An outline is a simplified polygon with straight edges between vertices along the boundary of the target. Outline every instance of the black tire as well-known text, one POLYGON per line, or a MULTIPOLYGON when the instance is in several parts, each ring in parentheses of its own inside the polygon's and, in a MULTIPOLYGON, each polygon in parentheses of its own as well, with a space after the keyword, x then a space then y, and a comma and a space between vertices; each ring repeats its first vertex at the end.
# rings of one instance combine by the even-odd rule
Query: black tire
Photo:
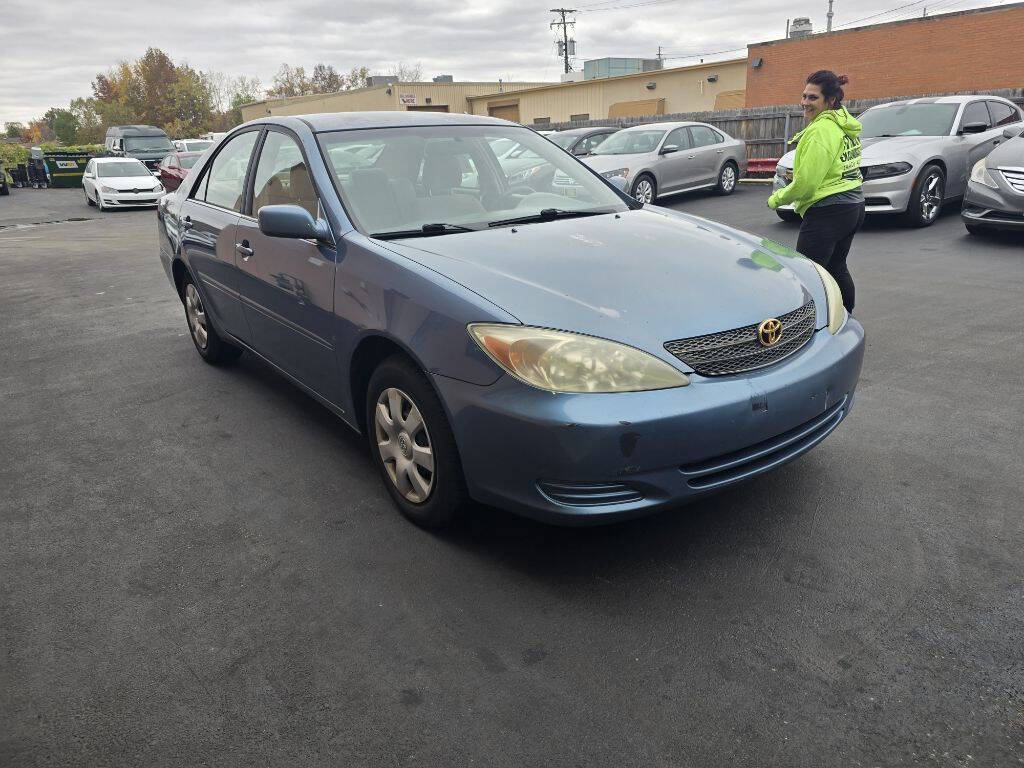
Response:
POLYGON ((241 356, 243 350, 223 340, 217 332, 212 320, 206 312, 200 295, 191 276, 187 274, 182 285, 182 299, 190 335, 197 350, 203 360, 212 365, 218 365, 233 362, 241 356), (192 313, 197 308, 201 319, 192 313), (203 333, 198 330, 199 324, 203 329, 203 333), (197 307, 193 302, 198 302, 197 307))
POLYGON ((801 217, 795 211, 776 209, 776 213, 781 220, 790 223, 798 223, 801 221, 801 217))
POLYGON ((0 196, 8 196, 10 193, 10 187, 5 183, 0 185, 0 196))
POLYGON ((934 164, 929 164, 922 169, 912 188, 907 209, 903 215, 903 219, 906 224, 913 227, 924 227, 929 226, 937 220, 940 214, 945 190, 945 174, 939 166, 934 164))
POLYGON ((634 181, 631 187, 631 196, 637 201, 645 204, 648 203, 654 204, 657 199, 657 182, 651 174, 645 173, 641 173, 634 181), (641 190, 645 190, 644 183, 649 185, 650 193, 650 197, 648 200, 645 193, 641 194, 641 190))
POLYGON ((718 176, 718 181, 714 189, 715 194, 722 196, 727 196, 733 194, 738 184, 739 178, 738 167, 731 161, 727 161, 720 170, 718 176))
POLYGON ((83 189, 85 196, 86 201, 88 206, 95 206, 96 204, 89 196, 87 190, 83 189))
POLYGON ((438 396, 424 374, 405 355, 395 354, 382 362, 372 374, 367 388, 366 431, 372 459, 377 467, 386 490, 403 515, 418 526, 435 529, 451 526, 461 518, 468 503, 468 495, 455 439, 438 396), (383 399, 382 423, 396 410, 390 396, 397 392, 399 418, 390 420, 396 432, 390 432, 378 419, 378 401, 383 399), (415 423, 412 407, 418 410, 423 427, 409 434, 402 419, 406 418, 415 423), (429 449, 430 471, 414 459, 416 447, 429 449), (429 487, 419 500, 410 499, 399 487, 401 475, 413 496, 420 495, 426 474, 429 487), (393 457, 385 458, 389 445, 395 446, 389 450, 403 456, 408 471, 404 472, 393 457), (414 484, 413 471, 419 475, 420 488, 414 484))

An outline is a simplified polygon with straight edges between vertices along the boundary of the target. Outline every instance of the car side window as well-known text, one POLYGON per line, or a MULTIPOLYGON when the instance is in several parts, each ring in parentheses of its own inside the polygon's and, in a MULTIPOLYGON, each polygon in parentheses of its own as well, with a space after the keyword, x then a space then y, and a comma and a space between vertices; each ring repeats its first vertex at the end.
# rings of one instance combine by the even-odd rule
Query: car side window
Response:
POLYGON ((984 101, 975 101, 970 103, 965 107, 961 123, 961 127, 971 123, 983 123, 987 126, 991 126, 989 114, 984 101))
POLYGON ((1003 102, 989 101, 988 105, 994 127, 1000 127, 1013 124, 1021 121, 1020 113, 1017 108, 1003 102))
POLYGON ((720 141, 715 132, 711 129, 705 126, 693 126, 688 129, 692 138, 694 148, 713 145, 719 143, 720 141))
POLYGON ((589 152, 601 144, 611 134, 607 133, 602 133, 600 134, 596 134, 586 138, 580 145, 579 151, 589 152))
POLYGON ((318 217, 318 198, 302 153, 296 141, 287 135, 276 131, 269 131, 263 145, 254 178, 254 193, 252 209, 255 214, 262 206, 286 204, 297 205, 307 210, 314 219, 318 217))
POLYGON ((241 212, 244 198, 244 189, 245 179, 250 159, 258 135, 258 131, 249 131, 231 139, 215 157, 207 173, 207 178, 201 184, 195 196, 213 205, 241 212))
POLYGON ((690 139, 686 128, 678 128, 670 132, 662 146, 673 145, 677 146, 681 150, 691 148, 690 139))

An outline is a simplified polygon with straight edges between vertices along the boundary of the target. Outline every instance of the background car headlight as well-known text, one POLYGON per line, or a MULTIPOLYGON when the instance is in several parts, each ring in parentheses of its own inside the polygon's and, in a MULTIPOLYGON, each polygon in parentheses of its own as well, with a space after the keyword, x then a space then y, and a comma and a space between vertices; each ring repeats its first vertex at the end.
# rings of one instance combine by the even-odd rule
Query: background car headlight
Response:
POLYGON ((163 191, 164 188, 163 188, 162 184, 158 184, 151 190, 154 192, 159 192, 163 191))
POLYGON ((114 194, 118 191, 116 189, 106 186, 101 185, 99 190, 103 193, 110 194, 114 194))
POLYGON ((629 346, 600 338, 532 327, 498 324, 473 324, 468 327, 470 335, 493 360, 508 373, 526 384, 552 392, 577 393, 602 393, 646 391, 686 386, 690 378, 667 363, 650 354, 629 346))
POLYGON ((544 166, 540 165, 535 166, 518 171, 509 176, 508 180, 510 184, 514 184, 523 183, 535 175, 539 174, 544 166))
POLYGON ((913 167, 910 163, 904 162, 896 162, 894 163, 866 166, 861 168, 864 180, 868 180, 896 176, 904 174, 910 171, 913 167))
POLYGON ((998 188, 997 184, 987 169, 985 163, 985 157, 975 163, 972 169, 970 177, 970 181, 993 188, 998 188))
POLYGON ((629 168, 620 168, 617 169, 601 173, 602 177, 608 179, 620 176, 624 178, 628 178, 630 172, 629 168))
POLYGON ((821 265, 809 259, 811 263, 817 271, 825 289, 827 306, 828 329, 832 334, 836 334, 844 324, 848 316, 843 301, 841 291, 838 284, 829 272, 821 265))

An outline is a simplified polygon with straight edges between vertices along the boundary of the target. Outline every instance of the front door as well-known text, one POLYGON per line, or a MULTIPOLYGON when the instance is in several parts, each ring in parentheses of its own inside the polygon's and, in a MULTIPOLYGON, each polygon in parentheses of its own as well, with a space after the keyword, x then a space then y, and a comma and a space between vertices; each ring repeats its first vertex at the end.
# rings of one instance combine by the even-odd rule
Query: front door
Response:
POLYGON ((1001 138, 1001 128, 993 129, 988 109, 984 101, 980 100, 968 103, 965 107, 960 122, 959 129, 970 123, 984 123, 989 127, 981 133, 961 134, 954 140, 959 144, 959 157, 963 158, 950 171, 945 194, 945 198, 961 196, 965 192, 969 175, 975 163, 991 151, 1001 138))
POLYGON ((677 151, 666 154, 660 155, 657 163, 660 192, 678 191, 694 184, 694 156, 691 150, 690 139, 686 128, 677 128, 669 133, 662 144, 661 149, 671 146, 675 146, 677 151))
POLYGON ((245 180, 259 131, 251 130, 233 137, 217 154, 180 209, 178 223, 181 233, 181 248, 196 280, 205 305, 219 327, 237 338, 248 341, 250 335, 239 298, 239 277, 235 262, 235 230, 244 199, 245 180))
POLYGON ((259 230, 257 217, 259 209, 267 205, 291 204, 305 208, 315 218, 320 218, 319 201, 305 158, 296 140, 289 135, 272 129, 267 133, 253 174, 251 215, 241 216, 236 227, 236 257, 241 277, 240 291, 245 315, 253 334, 255 349, 307 386, 332 401, 338 400, 338 376, 334 350, 333 305, 336 254, 335 248, 311 240, 268 237, 259 230))

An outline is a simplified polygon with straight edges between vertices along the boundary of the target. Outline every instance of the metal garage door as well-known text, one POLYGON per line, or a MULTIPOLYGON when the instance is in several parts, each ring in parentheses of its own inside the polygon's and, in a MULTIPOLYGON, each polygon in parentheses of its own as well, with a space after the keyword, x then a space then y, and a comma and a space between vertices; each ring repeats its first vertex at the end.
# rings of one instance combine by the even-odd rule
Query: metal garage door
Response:
POLYGON ((515 122, 519 122, 519 104, 517 99, 513 101, 493 102, 488 102, 488 115, 494 117, 515 122))

